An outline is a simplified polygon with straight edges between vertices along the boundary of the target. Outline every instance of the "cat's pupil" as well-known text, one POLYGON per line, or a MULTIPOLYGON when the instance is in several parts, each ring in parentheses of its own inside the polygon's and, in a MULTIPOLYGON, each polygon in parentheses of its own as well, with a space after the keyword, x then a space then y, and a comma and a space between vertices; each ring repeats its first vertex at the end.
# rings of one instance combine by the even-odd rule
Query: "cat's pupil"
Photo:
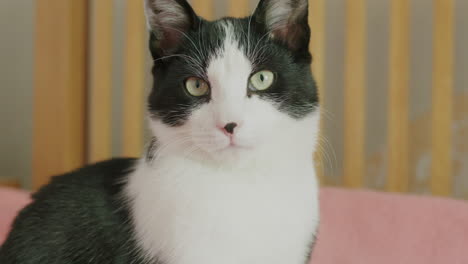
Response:
POLYGON ((197 80, 195 84, 195 85, 197 89, 200 88, 200 81, 197 80))
POLYGON ((265 78, 263 74, 260 74, 260 79, 262 82, 266 79, 265 78))

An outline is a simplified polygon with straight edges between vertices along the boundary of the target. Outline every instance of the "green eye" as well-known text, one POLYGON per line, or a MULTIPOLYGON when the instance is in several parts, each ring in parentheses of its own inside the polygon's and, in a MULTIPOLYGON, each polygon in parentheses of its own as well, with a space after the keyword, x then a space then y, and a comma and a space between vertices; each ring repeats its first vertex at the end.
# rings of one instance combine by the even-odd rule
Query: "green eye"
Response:
POLYGON ((274 81, 274 77, 275 77, 273 72, 265 70, 256 73, 250 78, 250 82, 251 86, 254 90, 261 91, 270 88, 274 81))
POLYGON ((191 77, 187 79, 185 83, 185 87, 188 93, 193 96, 198 97, 202 96, 207 94, 209 90, 209 85, 203 80, 199 78, 195 77, 191 77))

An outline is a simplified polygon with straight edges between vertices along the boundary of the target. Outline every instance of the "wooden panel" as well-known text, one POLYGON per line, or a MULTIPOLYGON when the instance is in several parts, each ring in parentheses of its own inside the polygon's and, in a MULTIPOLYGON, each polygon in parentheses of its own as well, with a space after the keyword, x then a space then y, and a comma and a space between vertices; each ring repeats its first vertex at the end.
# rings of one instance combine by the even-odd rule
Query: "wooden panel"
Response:
POLYGON ((434 0, 434 49, 432 102, 433 106, 432 121, 432 150, 431 187, 433 194, 440 195, 450 195, 452 192, 452 157, 451 153, 452 143, 452 101, 454 77, 454 4, 453 0, 434 0))
POLYGON ((389 163, 388 167, 387 190, 390 191, 404 192, 408 191, 409 179, 409 144, 408 140, 409 134, 409 118, 408 114, 409 92, 409 68, 410 46, 410 2, 406 0, 391 0, 390 29, 390 73, 388 123, 389 132, 388 137, 388 145, 389 151, 388 155, 389 163))
POLYGON ((89 107, 88 156, 89 162, 94 162, 107 159, 111 157, 111 103, 112 97, 111 93, 112 83, 112 52, 113 0, 102 0, 98 1, 90 1, 91 7, 91 28, 90 51, 90 74, 89 107))
POLYGON ((21 186, 20 182, 17 180, 15 179, 3 178, 1 179, 0 180, 0 187, 16 188, 20 188, 21 186))
MULTIPOLYGON (((312 68, 313 74, 318 86, 322 112, 326 110, 323 104, 325 95, 324 84, 325 86, 325 61, 324 57, 325 53, 326 30, 325 26, 326 10, 325 0, 314 0, 309 2, 309 24, 311 28, 311 35, 310 48, 313 58, 312 68)), ((318 175, 321 182, 325 183, 326 178, 324 177, 325 161, 325 151, 327 151, 325 143, 324 134, 320 133, 319 135, 321 139, 319 141, 320 146, 315 156, 316 166, 318 175)), ((322 114, 321 124, 320 124, 323 132, 324 123, 325 121, 322 114)))
MULTIPOLYGON (((204 18, 205 19, 211 20, 214 19, 214 1, 212 0, 193 0, 192 2, 192 6, 198 15, 204 18)), ((233 0, 235 1, 237 0, 233 0)))
POLYGON ((325 29, 326 13, 326 9, 325 0, 314 0, 310 2, 309 9, 309 22, 311 29, 311 36, 310 49, 312 53, 313 57, 313 61, 312 68, 314 75, 315 80, 317 81, 320 92, 321 99, 323 102, 324 91, 323 87, 325 82, 325 61, 324 57, 325 53, 326 27, 325 29))
POLYGON ((366 0, 347 0, 346 9, 346 39, 345 62, 344 117, 345 128, 344 135, 344 167, 343 176, 344 184, 349 187, 363 187, 365 156, 365 151, 364 147, 365 141, 365 107, 366 103, 365 96, 366 77, 365 79, 366 67, 366 0))
POLYGON ((143 95, 145 82, 145 73, 150 71, 145 67, 146 41, 146 34, 147 34, 143 10, 143 1, 126 0, 126 7, 125 11, 126 17, 124 59, 124 75, 123 108, 123 135, 122 150, 124 156, 140 156, 142 150, 143 140, 143 109, 144 99, 143 95))
POLYGON ((249 15, 249 0, 229 0, 228 3, 229 6, 228 11, 229 16, 236 17, 244 17, 249 15))
POLYGON ((36 23, 34 99, 33 168, 33 188, 36 189, 49 181, 50 176, 68 171, 83 165, 85 156, 85 110, 86 76, 87 19, 87 0, 66 1, 62 0, 37 0, 36 5, 36 23))

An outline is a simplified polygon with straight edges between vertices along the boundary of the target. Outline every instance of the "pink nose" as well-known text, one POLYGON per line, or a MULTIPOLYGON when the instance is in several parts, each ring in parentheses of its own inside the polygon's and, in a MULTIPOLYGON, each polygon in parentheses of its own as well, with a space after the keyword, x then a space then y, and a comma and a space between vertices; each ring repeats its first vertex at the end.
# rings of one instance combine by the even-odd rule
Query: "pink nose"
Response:
POLYGON ((237 126, 237 123, 231 122, 232 123, 227 123, 223 128, 223 132, 227 133, 225 134, 230 134, 230 135, 234 134, 234 130, 237 126))

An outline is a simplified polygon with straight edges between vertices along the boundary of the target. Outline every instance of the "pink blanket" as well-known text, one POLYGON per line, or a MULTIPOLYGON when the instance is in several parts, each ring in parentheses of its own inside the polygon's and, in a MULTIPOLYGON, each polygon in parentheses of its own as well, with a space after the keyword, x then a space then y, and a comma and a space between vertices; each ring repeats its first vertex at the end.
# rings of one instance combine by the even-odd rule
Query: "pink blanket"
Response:
MULTIPOLYGON (((468 264, 468 203, 454 200, 387 194, 364 191, 350 191, 338 189, 324 188, 321 192, 321 226, 311 264, 318 264, 468 264)), ((14 191, 6 189, 0 189, 0 244, 1 244, 17 211, 29 201, 27 193, 14 191)))
POLYGON ((322 216, 319 236, 312 263, 323 264, 448 264, 468 264, 468 203, 454 200, 387 194, 363 191, 347 191, 335 189, 324 189, 321 194, 322 216))
POLYGON ((29 197, 29 193, 22 191, 14 190, 16 189, 2 188, 0 186, 0 245, 2 244, 5 238, 9 231, 11 223, 20 209, 30 202, 30 198, 29 197))

